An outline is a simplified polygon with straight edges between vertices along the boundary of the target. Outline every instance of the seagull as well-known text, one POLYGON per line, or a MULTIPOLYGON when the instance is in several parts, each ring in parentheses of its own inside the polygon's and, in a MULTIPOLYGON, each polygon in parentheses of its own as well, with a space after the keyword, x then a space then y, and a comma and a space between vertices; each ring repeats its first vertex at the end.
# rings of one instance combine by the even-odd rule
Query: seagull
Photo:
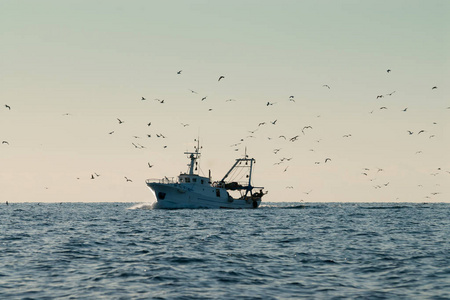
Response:
POLYGON ((267 124, 264 122, 262 122, 257 125, 260 126, 267 124))
POLYGON ((312 126, 304 126, 302 130, 302 133, 305 134, 304 131, 304 130, 310 128, 308 129, 313 129, 312 126))
POLYGON ((328 87, 326 88, 330 89, 330 86, 325 84, 325 85, 322 86, 324 87, 328 87))
POLYGON ((181 74, 182 70, 180 70, 176 73, 178 74, 181 74))
POLYGON ((111 131, 110 133, 109 131, 109 134, 113 134, 114 132, 115 131, 111 131))
POLYGON ((189 124, 186 124, 182 123, 180 124, 184 127, 189 126, 189 124))
POLYGON ((325 164, 327 161, 331 161, 331 159, 330 158, 326 158, 325 160, 325 164))
POLYGON ((408 108, 407 106, 406 108, 401 111, 406 112, 408 108))
POLYGON ((206 100, 207 96, 206 96, 202 98, 201 101, 202 101, 206 100))
POLYGON ((145 97, 141 97, 142 102, 143 100, 147 100, 146 99, 145 97))
POLYGON ((272 122, 272 121, 270 122, 274 125, 275 125, 277 121, 277 119, 272 122))
POLYGON ((387 94, 385 95, 391 96, 397 91, 393 91, 393 92, 387 94))
POLYGON ((11 107, 9 105, 5 104, 5 107, 9 109, 10 111, 11 107))
POLYGON ((377 99, 385 97, 382 95, 378 95, 376 98, 377 99))
POLYGON ((275 103, 267 102, 266 106, 273 105, 275 103))
POLYGON ((297 135, 291 138, 290 139, 291 142, 293 142, 297 140, 299 136, 300 135, 297 135))
POLYGON ((417 133, 419 134, 425 132, 425 130, 421 130, 417 133))
POLYGON ((120 122, 118 123, 121 124, 125 122, 123 121, 118 118, 116 119, 120 122))
POLYGON ((125 175, 124 179, 125 178, 127 182, 132 182, 132 180, 127 178, 125 175))
POLYGON ((198 94, 196 91, 189 89, 192 93, 198 94))
POLYGON ((432 89, 437 89, 437 86, 433 86, 432 89))
POLYGON ((407 130, 407 132, 410 134, 408 135, 412 135, 414 132, 407 130))
POLYGON ((7 141, 2 141, 2 144, 6 144, 9 145, 9 142, 7 141))
POLYGON ((91 179, 95 179, 94 175, 92 173, 91 175, 91 179))
POLYGON ((151 126, 152 123, 150 121, 147 125, 147 126, 151 126))
POLYGON ((219 82, 220 80, 226 78, 224 76, 220 76, 218 80, 219 82))
POLYGON ((387 73, 390 73, 391 71, 391 69, 387 69, 387 73))
POLYGON ((387 109, 387 107, 383 107, 385 106, 381 107, 379 108, 381 109, 387 109))
POLYGON ((151 168, 154 166, 152 165, 151 165, 148 161, 148 167, 151 168))

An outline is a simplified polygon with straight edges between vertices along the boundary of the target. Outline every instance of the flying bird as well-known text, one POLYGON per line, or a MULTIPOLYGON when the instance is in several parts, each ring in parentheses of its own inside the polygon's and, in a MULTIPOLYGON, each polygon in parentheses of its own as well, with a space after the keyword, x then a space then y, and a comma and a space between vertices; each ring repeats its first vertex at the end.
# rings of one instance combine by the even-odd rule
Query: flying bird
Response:
POLYGON ((331 159, 330 158, 326 158, 325 160, 325 164, 327 161, 331 161, 331 159))
POLYGON ((272 121, 270 122, 274 125, 275 125, 277 121, 277 119, 272 122, 272 121))
POLYGON ((178 74, 181 74, 182 70, 180 70, 176 73, 178 74))
POLYGON ((310 128, 308 129, 313 129, 312 126, 304 126, 302 130, 302 133, 305 134, 304 130, 310 128))
POLYGON ((9 142, 4 140, 3 142, 2 140, 2 144, 6 144, 9 145, 9 142))
POLYGON ((201 101, 202 101, 206 100, 207 96, 206 96, 202 98, 201 101))
POLYGON ((330 86, 326 84, 324 85, 322 86, 324 87, 328 87, 326 88, 330 89, 330 86))
POLYGON ((146 99, 145 97, 141 97, 142 102, 143 100, 147 100, 146 99))
POLYGON ((118 118, 117 119, 120 125, 121 124, 125 122, 123 121, 118 118))
POLYGON ((437 86, 433 86, 432 89, 437 89, 437 86))
POLYGON ((387 73, 390 73, 391 71, 391 69, 387 69, 387 73))
POLYGON ((267 102, 266 106, 272 105, 276 103, 267 102))
POLYGON ((297 140, 299 136, 297 135, 291 138, 290 139, 291 142, 293 142, 297 140))
POLYGON ((125 178, 127 182, 132 182, 132 180, 127 178, 125 175, 124 179, 125 178))
POLYGON ((151 165, 148 161, 148 167, 151 168, 154 166, 152 165, 151 165))
POLYGON ((224 76, 220 76, 218 80, 219 82, 220 80, 226 78, 224 76))
POLYGON ((115 131, 111 131, 110 133, 109 131, 109 134, 113 134, 114 132, 115 131))
POLYGON ((11 107, 9 105, 5 104, 5 107, 9 109, 10 111, 11 109, 11 107))

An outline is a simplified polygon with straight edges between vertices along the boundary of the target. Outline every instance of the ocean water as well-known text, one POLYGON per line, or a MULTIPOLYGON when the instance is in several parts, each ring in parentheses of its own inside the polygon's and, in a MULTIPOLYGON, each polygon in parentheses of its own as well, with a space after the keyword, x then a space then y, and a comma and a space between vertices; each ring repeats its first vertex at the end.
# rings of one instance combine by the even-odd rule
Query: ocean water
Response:
POLYGON ((55 204, 15 203, 8 205, 2 203, 0 207, 0 299, 450 299, 450 204, 410 204, 386 203, 380 204, 320 203, 266 203, 257 210, 153 210, 144 204, 114 203, 67 203, 55 204))

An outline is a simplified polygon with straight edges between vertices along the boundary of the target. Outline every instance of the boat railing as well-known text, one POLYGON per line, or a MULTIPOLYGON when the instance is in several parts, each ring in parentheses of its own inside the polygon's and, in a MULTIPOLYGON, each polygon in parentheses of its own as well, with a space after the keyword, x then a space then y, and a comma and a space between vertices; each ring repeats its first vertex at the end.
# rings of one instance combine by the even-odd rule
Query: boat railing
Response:
POLYGON ((172 177, 163 177, 165 178, 152 179, 148 179, 147 178, 146 183, 158 183, 165 184, 178 183, 178 180, 176 178, 172 177))

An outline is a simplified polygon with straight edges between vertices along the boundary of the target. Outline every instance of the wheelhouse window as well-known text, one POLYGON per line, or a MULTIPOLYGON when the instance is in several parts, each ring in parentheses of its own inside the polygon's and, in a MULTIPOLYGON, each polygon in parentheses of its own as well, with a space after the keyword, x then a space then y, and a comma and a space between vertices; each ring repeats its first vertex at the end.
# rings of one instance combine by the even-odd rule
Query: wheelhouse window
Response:
POLYGON ((195 178, 192 179, 193 182, 197 182, 197 179, 195 178))
POLYGON ((219 197, 220 197, 220 189, 216 189, 216 196, 219 197))
POLYGON ((186 177, 185 180, 186 183, 189 183, 190 182, 190 178, 188 177, 186 177))

